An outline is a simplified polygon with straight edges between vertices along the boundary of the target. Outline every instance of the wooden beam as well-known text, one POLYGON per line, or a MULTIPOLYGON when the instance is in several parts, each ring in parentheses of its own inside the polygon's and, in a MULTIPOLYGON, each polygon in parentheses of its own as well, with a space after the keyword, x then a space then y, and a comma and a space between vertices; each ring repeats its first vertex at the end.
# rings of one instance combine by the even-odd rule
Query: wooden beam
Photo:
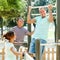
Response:
MULTIPOLYGON (((56 27, 57 30, 56 31, 56 42, 58 42, 60 38, 60 0, 57 0, 57 14, 56 27)), ((57 46, 57 51, 56 56, 57 56, 56 60, 60 60, 60 46, 58 44, 57 46)))
POLYGON ((35 46, 36 54, 36 60, 40 60, 40 40, 38 38, 35 42, 35 46))
MULTIPOLYGON (((41 14, 32 14, 30 15, 35 16, 39 15, 41 14)), ((56 13, 51 13, 54 15, 56 15, 56 13)), ((48 16, 48 13, 47 14, 48 16)))
MULTIPOLYGON (((38 8, 45 7, 45 8, 49 6, 32 6, 32 9, 38 8)), ((55 7, 57 6, 52 6, 55 7)))

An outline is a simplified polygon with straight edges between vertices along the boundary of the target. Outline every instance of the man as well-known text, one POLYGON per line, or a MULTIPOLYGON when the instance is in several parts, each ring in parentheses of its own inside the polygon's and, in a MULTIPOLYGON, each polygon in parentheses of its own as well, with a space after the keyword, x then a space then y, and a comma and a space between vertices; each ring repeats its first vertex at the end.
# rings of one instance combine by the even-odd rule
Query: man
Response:
MULTIPOLYGON (((24 23, 24 22, 23 18, 18 17, 17 20, 17 26, 13 27, 13 29, 12 29, 15 33, 16 34, 16 38, 15 42, 17 42, 20 43, 18 42, 23 43, 24 41, 24 37, 27 35, 32 35, 33 32, 30 32, 23 27, 24 23)), ((19 47, 24 44, 17 44, 19 45, 15 45, 15 46, 17 49, 18 51, 19 49, 19 47)))
MULTIPOLYGON (((32 38, 29 51, 30 54, 35 53, 35 40, 38 39, 40 40, 40 43, 44 44, 42 43, 46 43, 48 32, 48 30, 50 22, 53 22, 52 7, 52 5, 48 5, 49 14, 50 15, 46 16, 46 12, 44 8, 39 8, 39 10, 40 16, 38 16, 32 19, 30 17, 31 9, 32 9, 30 5, 29 10, 27 18, 27 23, 32 24, 30 23, 35 23, 36 25, 34 33, 32 37, 32 38)), ((44 46, 39 47, 41 48, 40 51, 41 54, 40 55, 41 57, 44 50, 44 46)))

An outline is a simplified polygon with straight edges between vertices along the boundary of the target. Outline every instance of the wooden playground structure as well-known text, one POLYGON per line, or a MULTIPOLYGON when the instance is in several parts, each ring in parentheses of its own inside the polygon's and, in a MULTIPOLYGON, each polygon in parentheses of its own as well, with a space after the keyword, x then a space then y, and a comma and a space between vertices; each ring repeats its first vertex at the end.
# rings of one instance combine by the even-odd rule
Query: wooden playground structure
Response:
MULTIPOLYGON (((52 43, 51 46, 54 45, 56 46, 56 50, 55 48, 47 48, 47 50, 45 50, 42 58, 44 59, 42 60, 60 60, 60 43, 58 41, 60 38, 60 32, 59 34, 60 30, 60 13, 59 15, 60 10, 59 5, 60 7, 60 1, 59 3, 60 0, 57 0, 57 21, 58 19, 57 24, 58 30, 55 31, 59 32, 55 35, 57 35, 56 42, 57 43, 52 43), (51 50, 50 51, 50 49, 51 49, 51 50), (51 56, 51 57, 50 58, 50 56, 51 56)), ((35 53, 36 57, 36 60, 40 60, 40 44, 38 40, 36 42, 36 55, 35 53), (38 47, 37 48, 37 46, 38 46, 38 47)), ((4 60, 4 53, 5 55, 4 50, 3 48, 2 51, 1 50, 0 55, 2 55, 2 60, 4 60)), ((45 46, 49 44, 44 44, 46 45, 42 44, 43 45, 45 46)), ((22 59, 21 58, 21 60, 22 60, 22 59)))
MULTIPOLYGON (((40 45, 45 46, 54 46, 52 45, 56 46, 52 48, 51 47, 49 48, 45 48, 44 53, 42 57, 42 60, 51 60, 49 59, 54 60, 58 60, 57 57, 58 56, 57 53, 57 46, 60 46, 60 43, 56 43, 46 44, 40 44, 40 42, 37 38, 36 43, 36 52, 35 57, 36 55, 36 60, 40 60, 40 45), (37 48, 37 46, 38 46, 38 47, 37 48)), ((0 53, 1 57, 2 55, 2 60, 4 60, 5 57, 4 56, 5 52, 4 54, 4 49, 2 49, 2 51, 0 53)), ((20 60, 23 60, 22 56, 20 56, 20 60)), ((29 53, 27 52, 26 52, 27 54, 29 53)), ((16 60, 18 60, 17 58, 16 60)), ((17 42, 17 44, 18 44, 18 43, 17 42)), ((17 56, 16 55, 16 57, 17 57, 17 56)), ((26 59, 27 59, 27 58, 26 57, 26 59)), ((25 60, 25 59, 24 58, 24 60, 25 60)))

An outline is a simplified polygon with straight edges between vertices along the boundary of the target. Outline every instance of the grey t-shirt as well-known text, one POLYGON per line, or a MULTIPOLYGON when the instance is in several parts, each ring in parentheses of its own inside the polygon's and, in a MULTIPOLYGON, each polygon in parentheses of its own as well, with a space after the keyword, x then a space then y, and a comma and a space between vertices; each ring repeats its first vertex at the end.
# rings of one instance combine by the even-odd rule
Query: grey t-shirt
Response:
POLYGON ((12 28, 13 32, 15 32, 16 36, 16 40, 14 41, 19 42, 23 42, 24 40, 25 34, 26 36, 29 31, 27 30, 23 27, 19 28, 20 27, 16 26, 14 28, 13 26, 13 30, 12 28))

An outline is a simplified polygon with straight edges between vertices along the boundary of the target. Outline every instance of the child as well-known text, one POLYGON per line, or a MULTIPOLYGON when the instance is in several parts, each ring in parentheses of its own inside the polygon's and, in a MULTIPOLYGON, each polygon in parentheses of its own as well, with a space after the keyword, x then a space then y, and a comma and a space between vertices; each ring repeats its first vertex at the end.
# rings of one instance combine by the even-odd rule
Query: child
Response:
POLYGON ((16 60, 16 56, 21 55, 22 55, 21 51, 20 53, 16 51, 16 49, 14 47, 13 43, 16 38, 15 34, 13 33, 15 32, 10 31, 8 32, 3 36, 7 41, 5 43, 5 51, 4 49, 5 53, 5 60, 16 60))

